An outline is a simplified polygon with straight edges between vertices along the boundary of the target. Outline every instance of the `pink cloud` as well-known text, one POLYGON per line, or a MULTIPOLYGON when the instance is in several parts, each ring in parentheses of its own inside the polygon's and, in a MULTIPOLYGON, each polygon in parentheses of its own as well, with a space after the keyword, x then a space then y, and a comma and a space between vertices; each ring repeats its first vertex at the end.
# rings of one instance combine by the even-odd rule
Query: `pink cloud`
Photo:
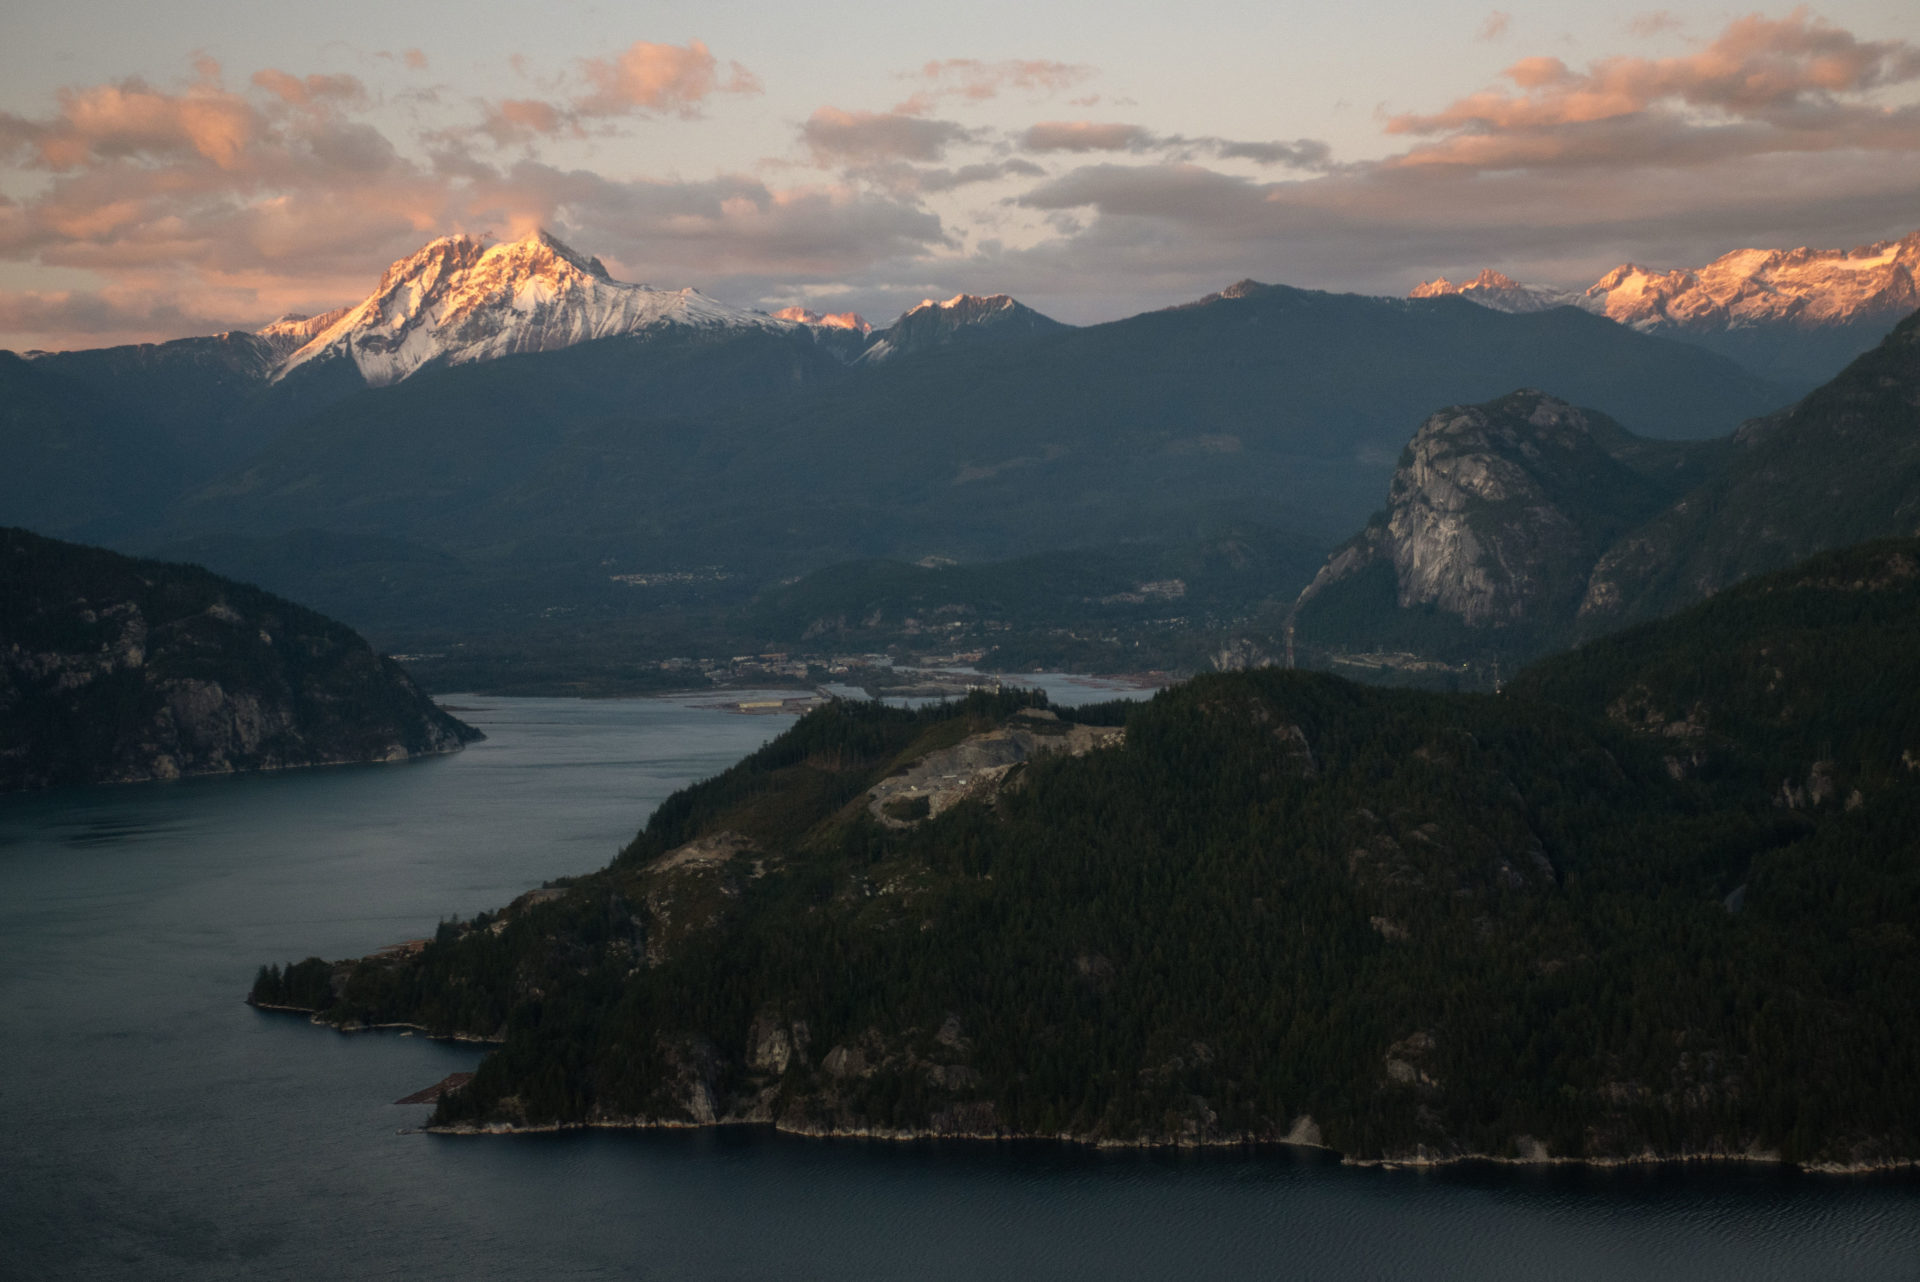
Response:
MULTIPOLYGON (((716 94, 756 94, 763 91, 757 77, 738 62, 729 62, 723 79, 719 62, 704 43, 695 39, 684 46, 637 41, 613 58, 580 60, 581 81, 576 93, 564 94, 565 76, 549 87, 562 93, 561 101, 525 98, 486 103, 477 131, 498 145, 525 143, 538 135, 584 134, 587 122, 644 114, 698 118, 706 101, 716 94)), ((510 61, 518 75, 531 76, 525 57, 515 54, 510 61)))
POLYGON ((1875 90, 1920 79, 1920 49, 1904 41, 1865 41, 1800 11, 1778 21, 1752 16, 1736 20, 1696 53, 1669 58, 1608 57, 1577 72, 1555 57, 1520 59, 1503 73, 1516 89, 1489 89, 1457 100, 1437 113, 1397 115, 1387 122, 1387 133, 1438 139, 1412 148, 1399 163, 1491 167, 1632 158, 1634 146, 1654 148, 1649 156, 1712 151, 1715 143, 1745 149, 1820 150, 1840 146, 1907 148, 1916 138, 1911 112, 1874 106, 1864 98, 1875 90))
MULTIPOLYGON (((842 184, 779 187, 731 174, 704 181, 613 180, 524 160, 502 167, 463 145, 472 129, 423 134, 426 156, 401 150, 363 115, 372 106, 356 80, 269 70, 235 93, 203 79, 181 90, 164 90, 133 81, 69 90, 41 116, 0 115, 0 156, 49 171, 45 184, 19 199, 0 195, 0 259, 99 282, 66 290, 0 291, 0 332, 44 345, 157 338, 268 319, 282 311, 323 309, 361 297, 384 264, 449 231, 511 233, 551 225, 659 280, 719 286, 743 273, 803 280, 819 273, 838 277, 880 258, 908 256, 946 242, 941 220, 907 200, 842 184)), ((535 141, 574 123, 551 104, 529 99, 494 104, 490 114, 535 141)), ((938 146, 939 122, 914 120, 905 148, 938 146)), ((632 92, 666 104, 690 89, 664 83, 632 92)))
POLYGON ((698 114, 702 102, 715 93, 761 93, 758 78, 737 62, 730 63, 726 80, 720 78, 718 62, 703 42, 695 39, 684 46, 637 41, 612 59, 588 59, 581 64, 594 92, 575 101, 575 108, 584 115, 618 116, 635 110, 691 116, 698 114))
POLYGON ((11 154, 36 167, 65 172, 98 161, 137 157, 166 158, 196 156, 227 169, 237 165, 243 152, 268 129, 264 117, 245 97, 207 86, 196 86, 183 93, 170 93, 153 88, 137 78, 84 89, 60 91, 58 110, 51 119, 35 120, 0 112, 0 155, 11 154))
POLYGON ((1476 37, 1483 42, 1497 41, 1505 37, 1509 30, 1513 16, 1508 12, 1496 10, 1491 12, 1482 24, 1476 37))
POLYGON ((331 103, 356 102, 365 99, 365 87, 355 76, 340 74, 332 75, 312 74, 302 78, 274 69, 265 69, 252 76, 252 83, 265 89, 289 105, 308 106, 331 103))

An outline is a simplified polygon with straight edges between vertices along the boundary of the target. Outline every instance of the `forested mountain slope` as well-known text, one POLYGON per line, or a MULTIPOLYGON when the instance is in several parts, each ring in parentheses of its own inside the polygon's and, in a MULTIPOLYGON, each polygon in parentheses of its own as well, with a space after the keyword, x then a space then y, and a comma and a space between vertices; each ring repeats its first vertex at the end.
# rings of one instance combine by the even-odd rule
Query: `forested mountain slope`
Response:
POLYGON ((1559 646, 1672 612, 1735 583, 1818 551, 1871 538, 1920 532, 1920 314, 1915 314, 1832 381, 1780 413, 1751 421, 1725 441, 1684 443, 1644 441, 1600 416, 1538 393, 1519 393, 1484 405, 1454 407, 1431 416, 1407 447, 1389 489, 1388 507, 1331 557, 1295 605, 1287 624, 1298 662, 1488 682, 1500 663, 1506 670, 1559 646))
POLYGON ((193 566, 145 561, 6 528, 0 531, 0 791, 403 758, 456 750, 481 735, 432 704, 393 661, 376 654, 352 630, 297 605, 193 566))
POLYGON ((753 1120, 804 1133, 1042 1135, 1112 1143, 1321 1142, 1357 1159, 1763 1157, 1838 1167, 1920 1157, 1920 1031, 1910 1017, 1920 915, 1920 656, 1898 640, 1920 626, 1920 544, 1909 540, 1837 553, 1541 668, 1497 698, 1364 688, 1328 675, 1276 670, 1199 678, 1140 707, 1053 714, 1009 693, 916 712, 840 703, 819 711, 731 770, 667 800, 615 863, 439 933, 417 953, 263 969, 252 996, 345 1026, 397 1021, 502 1040, 471 1084, 439 1105, 440 1126, 677 1125, 753 1120))

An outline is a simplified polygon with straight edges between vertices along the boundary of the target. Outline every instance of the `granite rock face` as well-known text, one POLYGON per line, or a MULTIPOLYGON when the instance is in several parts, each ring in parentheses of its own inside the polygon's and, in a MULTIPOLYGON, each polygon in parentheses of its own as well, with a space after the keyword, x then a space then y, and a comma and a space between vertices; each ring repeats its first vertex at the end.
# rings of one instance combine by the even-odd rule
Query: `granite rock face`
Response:
POLYGON ((1641 441, 1605 417, 1534 390, 1522 390, 1490 403, 1446 408, 1426 419, 1404 452, 1391 483, 1387 507, 1354 539, 1334 553, 1295 605, 1289 627, 1296 640, 1332 649, 1367 647, 1382 614, 1433 620, 1456 637, 1535 631, 1543 621, 1565 622, 1584 595, 1591 567, 1611 542, 1637 521, 1653 514, 1695 471, 1707 447, 1641 441))
POLYGON ((353 630, 270 594, 190 566, 138 560, 9 528, 0 532, 0 791, 399 759, 455 751, 481 735, 435 706, 393 661, 376 654, 353 630))

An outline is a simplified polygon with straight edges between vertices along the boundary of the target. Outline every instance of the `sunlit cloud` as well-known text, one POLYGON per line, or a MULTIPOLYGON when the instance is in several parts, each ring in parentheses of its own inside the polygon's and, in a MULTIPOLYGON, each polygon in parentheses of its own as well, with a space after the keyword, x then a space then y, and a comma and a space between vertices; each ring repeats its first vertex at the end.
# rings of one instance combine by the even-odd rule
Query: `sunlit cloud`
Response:
POLYGON ((594 91, 574 102, 576 110, 587 116, 615 116, 637 111, 696 115, 706 99, 715 94, 756 94, 763 91, 758 79, 738 62, 731 62, 723 80, 718 62, 702 41, 695 40, 684 46, 637 41, 612 59, 588 59, 581 64, 594 91))
MULTIPOLYGON (((1092 68, 1070 63, 937 61, 911 74, 915 97, 884 111, 825 105, 783 126, 772 111, 756 168, 726 160, 685 178, 606 168, 609 140, 651 130, 718 129, 726 97, 757 93, 759 82, 700 43, 647 44, 543 69, 523 63, 513 93, 480 101, 402 73, 407 54, 375 55, 350 75, 272 67, 228 76, 209 58, 170 84, 131 77, 71 87, 0 118, 0 256, 17 287, 0 294, 0 333, 48 345, 125 341, 257 324, 287 310, 317 311, 361 298, 387 262, 451 231, 512 235, 546 225, 628 279, 698 287, 735 300, 832 296, 871 315, 890 314, 896 290, 1012 292, 1074 320, 1199 296, 1243 275, 1322 287, 1401 292, 1425 276, 1488 266, 1574 285, 1627 258, 1668 266, 1702 261, 1739 244, 1844 244, 1920 224, 1920 49, 1902 39, 1871 40, 1800 13, 1740 19, 1672 57, 1514 58, 1494 87, 1382 116, 1388 156, 1341 162, 1324 141, 1172 133, 1109 94, 1099 109, 1120 119, 1058 119, 1069 96, 1093 107, 1092 68), (990 126, 968 115, 970 104, 994 99, 990 126)), ((1664 14, 1634 20, 1647 35, 1675 39, 1664 14)))
MULTIPOLYGON (((672 116, 691 120, 702 115, 708 100, 717 94, 748 95, 764 92, 757 76, 736 61, 728 63, 723 76, 719 61, 702 41, 694 40, 683 46, 637 41, 612 58, 587 58, 578 62, 578 76, 568 92, 567 77, 559 77, 550 87, 562 90, 559 99, 514 98, 488 103, 477 131, 500 145, 523 144, 539 136, 583 135, 589 123, 609 121, 632 116, 672 116)), ((511 63, 520 75, 532 77, 526 60, 516 54, 511 63)))
POLYGON ((1513 88, 1485 90, 1457 100, 1438 112, 1397 114, 1386 122, 1387 133, 1425 139, 1396 160, 1401 165, 1457 165, 1480 169, 1625 162, 1690 163, 1737 154, 1841 149, 1908 150, 1920 145, 1920 110, 1871 102, 1871 91, 1920 80, 1920 49, 1904 41, 1867 41, 1798 11, 1779 21, 1753 16, 1736 20, 1696 53, 1667 58, 1608 57, 1578 72, 1556 57, 1524 57, 1502 73, 1513 88))

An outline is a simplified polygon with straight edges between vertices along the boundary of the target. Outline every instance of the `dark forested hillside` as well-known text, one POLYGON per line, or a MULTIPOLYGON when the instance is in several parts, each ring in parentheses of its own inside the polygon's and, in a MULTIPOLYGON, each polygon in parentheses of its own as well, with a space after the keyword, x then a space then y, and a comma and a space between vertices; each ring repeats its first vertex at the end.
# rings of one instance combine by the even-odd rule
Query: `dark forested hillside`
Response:
POLYGON ((340 1026, 397 1021, 503 1040, 467 1089, 442 1100, 440 1125, 771 1123, 805 1133, 1037 1134, 1106 1142, 1321 1141, 1357 1159, 1429 1160, 1476 1153, 1524 1160, 1749 1155, 1840 1166, 1920 1157, 1920 1034, 1910 1017, 1920 915, 1920 659, 1894 640, 1920 626, 1920 542, 1832 556, 1529 674, 1499 697, 1364 688, 1327 675, 1273 670, 1197 679, 1142 706, 1059 714, 1009 694, 914 712, 841 702, 813 714, 732 770, 667 800, 609 869, 528 894, 498 913, 448 924, 417 954, 262 970, 255 1001, 314 1008, 340 1026))
POLYGON ((433 705, 393 661, 374 653, 354 631, 283 599, 193 566, 138 560, 13 529, 0 529, 0 791, 404 758, 456 750, 480 734, 433 705))
POLYGON ((1333 555, 1296 604, 1286 625, 1301 663, 1410 679, 1490 686, 1497 676, 1553 649, 1672 612, 1742 580, 1828 548, 1920 531, 1920 316, 1916 314, 1831 381, 1786 410, 1748 423, 1725 441, 1684 443, 1641 440, 1594 414, 1534 392, 1437 412, 1415 435, 1390 484, 1387 508, 1333 555))

